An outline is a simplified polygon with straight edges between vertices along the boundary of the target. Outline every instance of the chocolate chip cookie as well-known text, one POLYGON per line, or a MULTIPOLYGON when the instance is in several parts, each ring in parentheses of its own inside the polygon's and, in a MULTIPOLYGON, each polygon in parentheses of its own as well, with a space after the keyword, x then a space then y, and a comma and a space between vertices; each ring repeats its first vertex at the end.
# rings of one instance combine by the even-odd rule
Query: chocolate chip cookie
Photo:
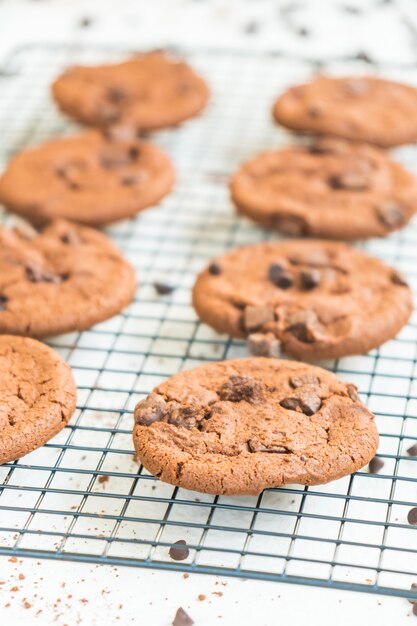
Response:
POLYGON ((64 428, 75 410, 76 389, 71 370, 56 352, 47 346, 33 339, 4 335, 0 339, 0 393, 1 397, 0 410, 0 464, 13 461, 41 446, 57 433, 64 428))
POLYGON ((117 124, 134 128, 140 131, 150 131, 174 126, 198 114, 205 106, 209 97, 209 91, 205 82, 189 65, 175 57, 161 51, 155 51, 143 54, 138 54, 120 63, 90 67, 84 66, 77 66, 70 68, 53 82, 52 91, 56 102, 63 112, 85 124, 102 127, 106 127, 117 124))
POLYGON ((328 482, 351 473, 366 465, 374 455, 378 445, 378 436, 373 416, 360 401, 355 387, 340 381, 335 375, 320 368, 301 363, 260 358, 251 358, 209 364, 175 375, 154 389, 148 397, 136 406, 133 439, 138 458, 149 471, 163 481, 189 489, 216 494, 257 494, 267 487, 277 487, 290 483, 315 485, 328 482))
POLYGON ((386 148, 417 141, 417 120, 415 114, 417 106, 417 89, 411 86, 374 77, 337 77, 319 76, 308 83, 290 88, 279 97, 273 107, 274 118, 280 124, 292 130, 327 135, 374 144, 386 148))
POLYGON ((49 224, 40 234, 30 227, 10 229, 0 226, 0 333, 40 337, 85 329, 118 313, 133 299, 136 285, 134 270, 117 250, 106 236, 90 228, 79 226, 60 220, 49 224))
POLYGON ((396 271, 378 260, 342 243, 319 240, 291 240, 283 242, 269 242, 238 248, 216 260, 198 276, 193 292, 193 303, 199 318, 219 332, 242 338, 248 337, 250 350, 257 355, 276 356, 278 342, 283 352, 301 359, 324 359, 364 353, 394 337, 406 323, 412 311, 411 291, 403 277, 396 271))
POLYGON ((417 210, 417 179, 401 166, 390 159, 383 150, 364 144, 357 144, 335 139, 320 139, 308 147, 296 146, 261 153, 242 165, 230 182, 232 198, 241 213, 267 227, 289 235, 306 235, 347 240, 385 235, 405 225, 417 210))
POLYGON ((137 139, 119 138, 93 131, 89 131, 78 135, 55 139, 35 148, 26 150, 14 157, 0 179, 0 201, 10 210, 23 216, 35 224, 44 224, 56 217, 96 226, 102 225, 133 216, 138 212, 159 202, 172 188, 174 181, 174 170, 168 156, 157 147, 137 139))

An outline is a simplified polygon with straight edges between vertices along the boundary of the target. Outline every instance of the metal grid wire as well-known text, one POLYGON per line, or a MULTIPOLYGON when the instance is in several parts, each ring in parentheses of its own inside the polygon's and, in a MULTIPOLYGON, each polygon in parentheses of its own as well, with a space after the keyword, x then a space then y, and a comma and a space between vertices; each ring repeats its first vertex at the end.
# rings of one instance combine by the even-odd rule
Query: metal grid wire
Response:
MULTIPOLYGON (((216 334, 198 322, 190 304, 190 290, 196 274, 212 257, 236 245, 259 241, 272 236, 244 219, 235 217, 228 197, 227 180, 237 163, 258 150, 287 143, 295 139, 272 124, 269 112, 274 96, 287 86, 304 79, 318 69, 313 63, 277 55, 203 51, 192 51, 185 55, 208 79, 214 94, 208 110, 198 119, 152 138, 171 153, 179 173, 175 192, 158 207, 107 230, 137 269, 140 282, 135 301, 123 313, 85 332, 56 337, 49 342, 72 366, 79 388, 78 409, 70 424, 49 443, 19 461, 0 466, 0 553, 210 573, 350 589, 410 597, 409 587, 417 578, 417 527, 407 524, 407 512, 417 501, 417 459, 408 457, 405 450, 417 439, 417 316, 395 339, 366 355, 322 363, 356 385, 371 410, 375 412, 381 436, 380 453, 386 464, 379 475, 370 475, 366 469, 329 484, 315 487, 290 486, 266 491, 258 497, 217 497, 191 492, 159 482, 135 463, 131 438, 132 411, 136 402, 167 376, 208 361, 247 356, 244 344, 216 334), (181 563, 170 560, 169 545, 182 538, 190 547, 190 557, 181 563), (175 285, 173 294, 159 297, 152 285, 157 280, 175 285)), ((16 150, 74 129, 57 111, 49 97, 48 84, 69 63, 93 63, 121 56, 114 50, 38 46, 20 49, 0 69, 0 126, 2 130, 1 155, 5 162, 16 150)), ((415 224, 385 239, 366 243, 364 247, 404 272, 416 289, 417 229, 415 224)), ((373 68, 373 72, 417 84, 417 68, 373 68)), ((342 60, 329 63, 325 70, 343 73, 370 71, 364 63, 342 60)), ((398 158, 417 172, 417 149, 412 146, 397 151, 398 158)))

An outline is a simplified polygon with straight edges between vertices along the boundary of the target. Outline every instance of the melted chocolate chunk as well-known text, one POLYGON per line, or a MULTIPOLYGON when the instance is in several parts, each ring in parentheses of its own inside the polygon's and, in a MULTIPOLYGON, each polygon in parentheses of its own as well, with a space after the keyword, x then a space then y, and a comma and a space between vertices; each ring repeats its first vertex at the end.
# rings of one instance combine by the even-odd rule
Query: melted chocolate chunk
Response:
POLYGON ((280 275, 276 277, 275 283, 279 288, 283 289, 287 289, 293 286, 294 282, 294 278, 293 278, 292 274, 286 271, 283 271, 280 275))
POLYGON ((205 419, 209 417, 209 415, 203 407, 195 405, 183 406, 173 404, 170 407, 168 418, 168 423, 179 427, 183 427, 190 430, 196 427, 205 419))
POLYGON ((374 456, 369 463, 369 472, 372 474, 377 474, 384 466, 384 461, 378 456, 374 456))
POLYGON ((392 274, 391 278, 392 282, 393 283, 400 286, 404 286, 408 287, 408 283, 407 282, 400 272, 396 271, 395 270, 392 274))
POLYGON ((318 322, 317 317, 314 311, 307 310, 305 311, 301 311, 290 316, 288 320, 288 325, 286 330, 290 332, 300 341, 307 343, 314 341, 314 335, 313 330, 318 322))
POLYGON ((393 227, 401 225, 404 221, 404 214, 403 210, 401 206, 394 202, 387 201, 379 205, 376 209, 379 220, 385 225, 389 227, 393 227))
POLYGON ((256 403, 264 400, 264 383, 249 376, 231 375, 228 382, 223 385, 218 392, 219 398, 224 401, 237 402, 244 400, 252 403, 256 403))
POLYGON ((268 272, 268 276, 269 280, 275 284, 277 284, 277 281, 282 274, 285 270, 284 266, 279 263, 272 263, 269 267, 268 272))
POLYGON ((163 398, 158 395, 151 395, 138 404, 135 411, 135 419, 136 423, 145 426, 149 426, 155 422, 164 421, 169 411, 169 407, 163 398))
POLYGON ((7 306, 7 304, 8 300, 6 296, 2 295, 0 295, 0 312, 6 310, 7 306))
POLYGON ((307 290, 313 289, 319 285, 321 280, 321 276, 320 271, 314 269, 311 270, 301 271, 300 274, 300 278, 302 287, 307 290))
POLYGON ((320 383, 319 379, 313 374, 306 373, 304 374, 296 374, 291 376, 289 380, 290 384, 293 388, 297 388, 306 385, 319 385, 320 383))
POLYGON ((273 309, 271 305, 247 305, 244 311, 244 325, 245 329, 249 331, 261 329, 264 325, 274 321, 274 314, 273 309))
POLYGON ((208 266, 208 271, 211 275, 216 276, 220 275, 222 273, 222 269, 220 265, 218 263, 214 262, 208 266))
POLYGON ((169 555, 172 559, 176 561, 180 561, 184 560, 188 558, 190 552, 185 540, 178 540, 171 546, 169 551, 169 555))
POLYGON ((306 415, 310 416, 314 414, 321 408, 322 402, 319 396, 317 396, 313 391, 307 390, 296 395, 285 398, 279 404, 284 408, 291 410, 299 410, 306 415))

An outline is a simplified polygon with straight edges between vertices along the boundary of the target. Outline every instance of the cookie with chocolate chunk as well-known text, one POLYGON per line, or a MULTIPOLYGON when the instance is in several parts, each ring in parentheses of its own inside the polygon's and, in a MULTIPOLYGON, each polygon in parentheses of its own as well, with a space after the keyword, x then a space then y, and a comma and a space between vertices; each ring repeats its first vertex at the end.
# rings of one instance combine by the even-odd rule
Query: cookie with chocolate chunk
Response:
POLYGON ((86 329, 120 312, 134 297, 136 283, 134 270, 105 235, 86 227, 79 226, 60 220, 50 224, 40 233, 30 227, 10 229, 0 226, 0 333, 39 337, 86 329))
POLYGON ((337 77, 319 76, 308 83, 290 88, 277 99, 273 108, 273 116, 278 123, 292 130, 337 137, 374 144, 384 148, 417 142, 417 120, 415 114, 417 103, 417 88, 408 85, 375 77, 337 77))
POLYGON ((1 398, 0 415, 0 464, 13 461, 41 446, 66 426, 75 409, 76 389, 71 370, 58 354, 47 346, 33 339, 6 335, 1 335, 0 340, 0 394, 1 398))
POLYGON ((136 55, 120 63, 95 66, 75 66, 68 69, 56 79, 52 86, 53 96, 60 109, 71 117, 85 124, 104 128, 115 125, 126 126, 141 131, 150 131, 174 126, 200 113, 207 103, 209 96, 209 91, 205 82, 186 62, 160 50, 136 55))
POLYGON ((219 271, 214 275, 210 270, 210 266, 199 275, 193 289, 193 304, 200 319, 219 332, 242 338, 249 338, 249 345, 255 347, 254 354, 275 356, 277 351, 272 342, 279 340, 283 352, 301 359, 324 359, 364 353, 394 337, 406 323, 412 311, 412 300, 410 288, 400 274, 377 259, 342 243, 320 240, 289 240, 282 242, 267 242, 238 248, 213 261, 219 271))
POLYGON ((347 240, 385 235, 405 225, 417 211, 417 179, 400 165, 391 160, 383 150, 364 144, 357 144, 335 139, 321 139, 309 146, 295 146, 261 153, 242 165, 231 179, 231 196, 239 212, 268 228, 277 230, 287 235, 321 237, 347 240))
POLYGON ((290 483, 309 485, 322 484, 354 472, 367 464, 374 455, 378 445, 378 436, 373 416, 360 401, 355 387, 339 380, 333 373, 302 363, 261 358, 251 358, 209 364, 177 374, 155 388, 150 395, 136 406, 133 439, 138 458, 147 470, 163 481, 189 489, 214 494, 257 494, 267 487, 277 487, 290 483))
POLYGON ((56 218, 63 218, 90 225, 99 226, 133 216, 140 211, 156 204, 171 190, 174 182, 174 169, 168 156, 156 146, 137 139, 90 131, 77 135, 54 139, 34 148, 21 152, 10 161, 0 180, 0 200, 9 210, 26 218, 35 224, 44 224, 56 218))

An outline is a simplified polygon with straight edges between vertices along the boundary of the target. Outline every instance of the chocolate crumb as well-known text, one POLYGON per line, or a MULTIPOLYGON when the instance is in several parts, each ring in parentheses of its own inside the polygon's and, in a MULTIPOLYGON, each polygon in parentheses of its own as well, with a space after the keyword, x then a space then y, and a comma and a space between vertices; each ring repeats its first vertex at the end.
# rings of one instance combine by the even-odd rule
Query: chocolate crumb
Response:
POLYGON ((222 273, 222 269, 220 265, 217 263, 213 262, 208 266, 208 270, 211 275, 216 276, 220 275, 222 273))
POLYGON ((374 456, 369 463, 369 472, 372 474, 377 474, 384 466, 384 461, 378 456, 374 456))
POLYGON ((407 454, 411 456, 417 456, 417 441, 416 443, 411 446, 411 447, 407 449, 407 454))
POLYGON ((414 507, 410 509, 407 516, 407 520, 410 525, 417 525, 417 507, 414 507))
POLYGON ((207 600, 206 599, 206 595, 204 594, 199 594, 198 596, 198 600, 201 601, 207 600))
POLYGON ((99 475, 98 478, 98 482, 101 483, 105 483, 109 481, 109 476, 107 475, 99 475))
POLYGON ((173 286, 165 283, 159 282, 155 282, 153 285, 156 291, 159 295, 166 295, 171 293, 176 289, 173 286))
POLYGON ((400 272, 396 271, 394 271, 391 276, 392 283, 393 283, 400 286, 408 286, 408 284, 406 280, 400 272))
POLYGON ((171 546, 169 551, 169 555, 173 560, 177 561, 181 561, 187 559, 189 555, 189 550, 185 540, 178 540, 171 546))
POLYGON ((190 616, 186 613, 182 607, 180 607, 177 611, 173 621, 172 624, 174 626, 193 626, 191 625, 195 623, 194 622, 190 616))

